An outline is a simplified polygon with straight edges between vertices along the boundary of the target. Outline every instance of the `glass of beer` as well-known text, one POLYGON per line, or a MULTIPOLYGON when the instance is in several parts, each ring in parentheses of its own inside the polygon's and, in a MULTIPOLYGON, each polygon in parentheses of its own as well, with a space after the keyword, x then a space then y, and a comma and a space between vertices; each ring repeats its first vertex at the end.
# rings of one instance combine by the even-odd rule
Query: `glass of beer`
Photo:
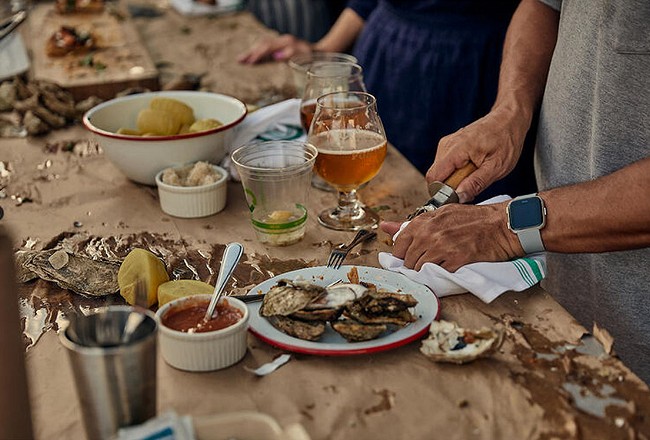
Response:
POLYGON ((369 181, 378 173, 385 158, 387 150, 387 142, 383 125, 379 117, 374 96, 364 92, 345 91, 326 94, 317 99, 316 111, 308 135, 308 141, 319 150, 314 169, 321 178, 338 190, 338 207, 320 212, 319 223, 331 229, 350 231, 366 228, 375 228, 379 222, 379 216, 360 202, 357 196, 359 186, 369 181))

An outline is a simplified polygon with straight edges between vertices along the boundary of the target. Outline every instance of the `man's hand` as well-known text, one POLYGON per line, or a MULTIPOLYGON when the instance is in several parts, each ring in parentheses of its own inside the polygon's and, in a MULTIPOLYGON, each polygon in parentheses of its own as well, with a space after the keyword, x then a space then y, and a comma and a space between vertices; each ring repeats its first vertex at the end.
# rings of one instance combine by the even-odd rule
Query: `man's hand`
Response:
MULTIPOLYGON (((404 260, 404 265, 419 271, 425 262, 431 262, 441 266, 450 272, 454 272, 462 266, 475 262, 505 261, 524 254, 517 236, 508 229, 507 224, 506 203, 476 206, 456 204, 446 205, 432 212, 423 214, 415 218, 399 235, 394 245, 393 255, 404 260)), ((391 222, 381 223, 381 229, 392 235, 398 230, 399 224, 391 222)))
POLYGON ((254 64, 269 60, 280 61, 286 60, 297 54, 306 54, 312 52, 312 47, 307 41, 301 40, 289 34, 267 38, 260 41, 245 53, 238 57, 239 62, 245 64, 254 64))
POLYGON ((530 121, 506 111, 493 110, 489 114, 454 133, 441 139, 438 146, 435 161, 428 171, 426 176, 427 182, 443 181, 447 178, 456 170, 471 162, 477 166, 477 170, 461 182, 457 189, 461 203, 470 201, 491 184, 505 176, 514 168, 520 156, 530 121))

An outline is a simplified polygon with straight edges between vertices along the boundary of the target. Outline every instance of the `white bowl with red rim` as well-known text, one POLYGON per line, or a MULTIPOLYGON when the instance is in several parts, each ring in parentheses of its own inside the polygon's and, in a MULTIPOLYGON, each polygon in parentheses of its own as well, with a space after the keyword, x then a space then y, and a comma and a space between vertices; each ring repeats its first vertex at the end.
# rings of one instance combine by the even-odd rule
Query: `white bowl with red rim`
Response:
POLYGON ((219 163, 226 153, 233 137, 233 128, 243 121, 247 113, 246 104, 233 97, 216 93, 196 91, 162 91, 130 95, 109 100, 94 107, 83 116, 83 123, 87 129, 91 131, 111 162, 131 180, 148 185, 155 185, 155 177, 158 172, 166 168, 199 161, 219 163), (190 106, 194 112, 195 119, 216 119, 222 122, 223 126, 205 131, 165 136, 141 136, 116 134, 120 128, 135 128, 138 114, 141 110, 149 107, 149 103, 155 97, 164 97, 178 100, 190 106))
POLYGON ((247 334, 249 314, 246 304, 234 298, 224 297, 219 302, 226 301, 231 306, 242 312, 242 317, 235 323, 222 329, 213 331, 189 333, 172 329, 164 324, 166 314, 173 308, 182 308, 198 303, 209 302, 212 295, 193 295, 174 300, 161 307, 156 314, 160 324, 159 331, 159 346, 163 359, 171 366, 181 370, 198 372, 219 370, 230 366, 238 362, 245 356, 247 348, 247 334))

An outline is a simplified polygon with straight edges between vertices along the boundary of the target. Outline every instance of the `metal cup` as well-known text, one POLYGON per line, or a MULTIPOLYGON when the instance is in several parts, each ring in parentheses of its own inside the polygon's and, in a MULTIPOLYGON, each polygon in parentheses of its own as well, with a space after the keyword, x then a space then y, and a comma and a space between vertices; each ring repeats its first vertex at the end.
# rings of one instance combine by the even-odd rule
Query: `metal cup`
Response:
POLYGON ((154 314, 149 311, 128 306, 110 306, 92 314, 72 317, 69 325, 60 337, 63 346, 67 349, 75 380, 87 437, 93 439, 105 439, 113 437, 119 428, 142 423, 156 415, 156 344, 157 322, 154 314))

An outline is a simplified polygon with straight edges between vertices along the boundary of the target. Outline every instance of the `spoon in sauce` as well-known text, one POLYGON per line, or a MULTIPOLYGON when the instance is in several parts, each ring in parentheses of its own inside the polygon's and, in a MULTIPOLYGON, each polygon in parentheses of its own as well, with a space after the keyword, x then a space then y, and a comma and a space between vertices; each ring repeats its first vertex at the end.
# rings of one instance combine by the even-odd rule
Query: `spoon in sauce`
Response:
POLYGON ((224 290, 227 282, 231 276, 243 253, 243 246, 239 243, 234 242, 227 245, 224 251, 214 291, 205 315, 202 321, 205 323, 211 320, 215 311, 215 309, 224 290))

